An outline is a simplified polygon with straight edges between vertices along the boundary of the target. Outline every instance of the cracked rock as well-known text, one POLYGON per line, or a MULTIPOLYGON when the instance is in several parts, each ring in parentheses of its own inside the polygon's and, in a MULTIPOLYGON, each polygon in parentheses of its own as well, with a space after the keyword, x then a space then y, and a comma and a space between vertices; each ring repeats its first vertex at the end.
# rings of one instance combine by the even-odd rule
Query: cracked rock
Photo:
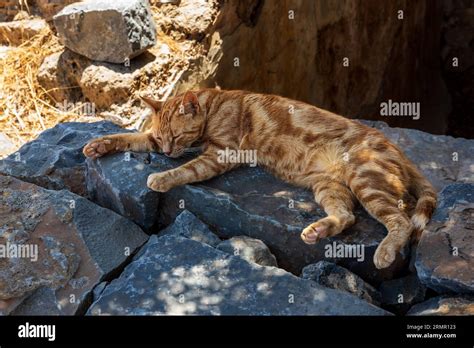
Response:
POLYGON ((24 181, 30 182, 43 187, 56 190, 66 189, 80 195, 86 195, 85 170, 85 157, 82 153, 83 146, 91 139, 109 134, 127 131, 110 122, 81 123, 73 122, 59 124, 41 133, 35 140, 24 145, 17 151, 0 162, 0 174, 12 176, 24 181))
POLYGON ((159 237, 153 235, 120 276, 109 284, 88 310, 87 315, 273 315, 388 315, 389 313, 347 293, 322 287, 314 282, 299 278, 283 270, 273 267, 263 267, 236 256, 233 256, 194 240, 174 235, 159 237))
POLYGON ((138 226, 109 210, 102 208, 83 198, 67 191, 52 191, 0 174, 0 314, 13 313, 18 307, 18 314, 31 315, 40 313, 44 315, 53 314, 71 315, 78 313, 95 286, 121 266, 133 252, 148 239, 138 226))
POLYGON ((170 235, 179 235, 202 243, 207 244, 213 247, 217 247, 221 241, 204 223, 194 216, 191 212, 185 210, 180 214, 178 215, 173 224, 167 227, 167 228, 160 232, 159 236, 170 235))
POLYGON ((430 222, 423 233, 417 249, 415 266, 420 280, 428 287, 440 293, 474 293, 474 185, 470 184, 453 184, 445 187, 439 195, 439 202, 438 207, 430 222))
POLYGON ((334 289, 348 292, 368 302, 378 306, 381 301, 381 294, 373 287, 355 274, 342 267, 330 262, 324 261, 320 261, 317 263, 309 265, 303 268, 301 276, 302 278, 311 280, 323 286, 334 289))

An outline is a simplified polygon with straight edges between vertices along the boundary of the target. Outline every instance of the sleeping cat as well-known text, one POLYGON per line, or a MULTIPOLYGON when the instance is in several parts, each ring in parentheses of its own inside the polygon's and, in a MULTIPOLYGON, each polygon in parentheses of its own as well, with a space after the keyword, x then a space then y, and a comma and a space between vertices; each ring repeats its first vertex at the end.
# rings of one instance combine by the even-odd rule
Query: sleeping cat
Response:
POLYGON ((209 179, 237 167, 239 163, 219 160, 223 150, 256 150, 258 163, 286 181, 312 190, 317 203, 323 207, 328 216, 308 225, 301 233, 302 240, 308 244, 315 244, 321 239, 339 234, 355 222, 353 211, 356 198, 375 219, 387 227, 388 233, 375 252, 374 263, 380 270, 392 264, 397 254, 409 240, 414 231, 421 231, 429 220, 436 205, 436 193, 432 186, 403 154, 399 148, 388 141, 381 132, 356 122, 307 104, 277 96, 238 91, 205 89, 195 92, 190 91, 163 103, 149 98, 142 98, 153 111, 151 131, 143 133, 110 135, 90 141, 84 148, 83 153, 88 157, 95 158, 118 151, 157 151, 174 158, 178 157, 194 144, 199 143, 203 145, 203 154, 177 168, 149 175, 147 183, 148 187, 159 192, 165 192, 177 186, 209 179), (404 209, 403 196, 409 193, 417 199, 414 213, 410 218, 404 209))

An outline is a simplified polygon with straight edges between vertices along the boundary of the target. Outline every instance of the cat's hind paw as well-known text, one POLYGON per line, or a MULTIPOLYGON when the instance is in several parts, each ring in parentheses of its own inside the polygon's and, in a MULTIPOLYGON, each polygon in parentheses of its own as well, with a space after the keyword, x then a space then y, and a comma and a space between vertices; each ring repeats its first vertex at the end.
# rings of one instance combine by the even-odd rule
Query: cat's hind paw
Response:
POLYGON ((377 269, 383 269, 389 267, 395 260, 397 255, 397 251, 396 248, 389 244, 382 241, 382 242, 378 247, 375 252, 373 260, 375 265, 377 269))

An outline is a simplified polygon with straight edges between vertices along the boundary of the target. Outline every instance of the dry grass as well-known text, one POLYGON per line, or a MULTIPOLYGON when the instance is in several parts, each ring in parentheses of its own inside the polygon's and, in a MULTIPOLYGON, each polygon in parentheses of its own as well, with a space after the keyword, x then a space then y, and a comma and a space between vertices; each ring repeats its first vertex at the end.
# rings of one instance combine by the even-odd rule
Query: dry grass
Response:
MULTIPOLYGON (((0 58, 0 131, 8 136, 17 148, 36 137, 44 130, 52 127, 61 122, 76 121, 92 122, 102 119, 106 119, 107 112, 96 117, 82 116, 80 111, 70 110, 64 111, 57 108, 55 102, 49 98, 48 93, 38 82, 36 76, 44 58, 63 49, 58 39, 48 27, 43 32, 28 40, 18 47, 10 47, 5 56, 0 58)), ((170 36, 164 33, 158 27, 158 33, 160 44, 166 44, 177 59, 181 57, 184 62, 189 58, 189 54, 192 50, 179 44, 170 36)), ((153 16, 157 22, 160 18, 158 6, 152 6, 153 16)), ((138 86, 138 92, 147 86, 138 86)))
POLYGON ((57 39, 47 27, 39 34, 17 47, 11 47, 7 52, 5 57, 0 59, 0 129, 18 146, 34 138, 42 131, 64 121, 79 118, 74 112, 63 113, 55 107, 47 95, 47 91, 40 86, 36 78, 37 72, 45 57, 62 49, 57 39))

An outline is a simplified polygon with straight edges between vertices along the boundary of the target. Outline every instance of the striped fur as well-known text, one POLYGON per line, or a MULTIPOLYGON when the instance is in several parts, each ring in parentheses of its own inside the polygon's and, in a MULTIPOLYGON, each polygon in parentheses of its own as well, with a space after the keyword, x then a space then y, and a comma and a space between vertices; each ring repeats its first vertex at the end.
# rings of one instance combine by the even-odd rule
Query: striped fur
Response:
POLYGON ((356 199, 376 219, 385 225, 389 232, 376 251, 374 261, 377 268, 385 268, 392 264, 397 254, 409 240, 414 230, 422 230, 429 220, 436 205, 436 193, 432 186, 396 146, 388 141, 381 132, 356 122, 304 103, 277 96, 259 94, 242 91, 226 91, 211 89, 205 89, 194 92, 188 92, 162 103, 147 98, 143 99, 154 111, 152 128, 148 133, 132 134, 119 134, 93 140, 84 147, 84 155, 95 158, 116 151, 160 151, 171 157, 179 157, 188 148, 197 143, 203 144, 203 152, 199 157, 175 169, 150 175, 147 185, 153 190, 164 192, 179 185, 206 180, 235 168, 240 164, 218 161, 218 151, 227 148, 235 150, 256 150, 258 163, 286 181, 312 190, 316 201, 323 207, 328 216, 313 223, 302 231, 301 238, 308 244, 317 243, 320 239, 336 235, 355 222, 353 211, 356 199), (410 218, 405 210, 403 198, 407 193, 417 197, 415 212, 410 218))

